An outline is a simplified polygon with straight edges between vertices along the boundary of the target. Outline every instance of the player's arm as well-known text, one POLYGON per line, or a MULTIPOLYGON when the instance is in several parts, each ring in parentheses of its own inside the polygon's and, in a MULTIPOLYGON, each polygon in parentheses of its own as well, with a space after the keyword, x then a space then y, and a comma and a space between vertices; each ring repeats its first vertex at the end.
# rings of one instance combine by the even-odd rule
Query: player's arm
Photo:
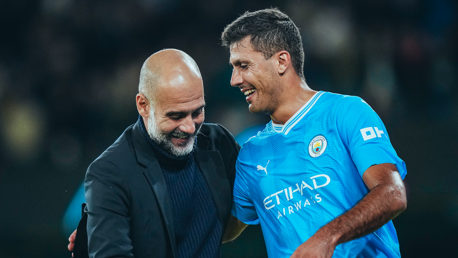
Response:
POLYGON ((323 227, 304 243, 298 247, 291 258, 304 257, 312 258, 317 257, 332 257, 335 247, 340 244, 366 235, 375 231, 394 218, 406 209, 407 205, 407 201, 405 187, 397 168, 394 164, 385 163, 371 166, 367 169, 363 175, 363 180, 370 191, 361 201, 352 208, 323 227))
POLYGON ((348 149, 352 159, 369 191, 357 204, 345 213, 339 216, 319 230, 296 250, 292 257, 331 257, 337 245, 360 237, 373 232, 405 210, 407 204, 405 189, 402 179, 406 173, 405 164, 396 154, 389 140, 388 134, 381 120, 372 108, 364 101, 357 97, 344 97, 337 102, 333 113, 337 131, 340 138, 348 149))
POLYGON ((235 217, 231 215, 229 219, 228 224, 225 231, 222 242, 224 243, 232 241, 236 239, 248 225, 246 224, 245 224, 235 217))

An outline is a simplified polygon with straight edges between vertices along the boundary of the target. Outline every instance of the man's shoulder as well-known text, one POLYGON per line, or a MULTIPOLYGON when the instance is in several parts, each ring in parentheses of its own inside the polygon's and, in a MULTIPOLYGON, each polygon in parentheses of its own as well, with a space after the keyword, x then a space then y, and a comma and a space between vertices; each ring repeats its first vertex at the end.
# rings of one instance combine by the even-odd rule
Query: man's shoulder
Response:
POLYGON ((342 116, 347 116, 355 112, 359 112, 363 106, 368 107, 371 106, 360 97, 356 96, 342 94, 327 92, 323 96, 323 101, 322 105, 327 105, 328 108, 321 109, 321 111, 326 110, 332 110, 333 115, 342 116))
POLYGON ((207 140, 208 141, 217 141, 224 140, 235 141, 233 135, 226 128, 219 124, 215 123, 203 123, 201 127, 200 131, 198 135, 198 138, 207 140))
POLYGON ((226 128, 219 124, 215 123, 204 123, 201 127, 198 137, 197 142, 198 146, 202 146, 206 145, 206 149, 221 150, 219 151, 226 150, 232 150, 238 152, 238 145, 234 137, 231 132, 229 132, 226 128))
POLYGON ((131 151, 130 141, 133 125, 128 126, 124 132, 117 138, 113 144, 112 144, 101 154, 91 163, 90 168, 98 165, 105 165, 109 164, 112 166, 118 167, 128 159, 131 159, 132 155, 132 149, 131 151))
POLYGON ((228 135, 228 134, 232 135, 225 127, 220 124, 216 123, 203 123, 200 130, 200 136, 207 137, 223 137, 228 135))
POLYGON ((360 101, 362 100, 360 97, 351 95, 342 94, 330 92, 324 92, 320 98, 321 98, 322 102, 329 103, 335 106, 343 105, 352 103, 353 102, 360 101))
POLYGON ((208 123, 204 123, 201 127, 197 140, 197 147, 200 154, 205 153, 208 151, 217 151, 224 164, 225 170, 226 175, 232 190, 235 177, 235 167, 236 159, 240 149, 240 147, 230 132, 220 124, 208 123))
POLYGON ((352 105, 360 103, 364 103, 367 104, 361 97, 357 96, 334 93, 328 92, 327 93, 325 96, 326 100, 332 102, 335 106, 339 106, 339 107, 352 105))

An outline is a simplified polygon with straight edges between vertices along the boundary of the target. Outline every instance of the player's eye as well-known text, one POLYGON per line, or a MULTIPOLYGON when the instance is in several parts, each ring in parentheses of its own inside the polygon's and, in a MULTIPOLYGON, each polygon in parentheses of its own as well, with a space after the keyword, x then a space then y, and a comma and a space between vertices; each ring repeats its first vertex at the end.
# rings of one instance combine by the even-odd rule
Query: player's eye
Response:
POLYGON ((169 118, 173 120, 181 120, 179 119, 183 118, 183 114, 179 113, 175 114, 172 114, 168 115, 169 118))
POLYGON ((199 109, 194 112, 193 112, 192 116, 195 117, 199 116, 204 110, 204 108, 201 108, 199 109))

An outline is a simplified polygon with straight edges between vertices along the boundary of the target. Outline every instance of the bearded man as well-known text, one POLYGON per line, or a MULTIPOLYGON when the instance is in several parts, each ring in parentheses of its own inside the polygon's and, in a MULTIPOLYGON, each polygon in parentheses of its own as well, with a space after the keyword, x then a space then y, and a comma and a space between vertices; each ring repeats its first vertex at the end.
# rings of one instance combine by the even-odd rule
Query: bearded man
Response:
MULTIPOLYGON (((205 104, 201 74, 194 60, 183 51, 169 49, 155 53, 146 60, 141 70, 139 86, 139 92, 136 97, 137 108, 140 115, 136 123, 128 127, 118 139, 89 166, 85 180, 85 191, 87 220, 88 252, 90 257, 219 257, 223 234, 230 216, 236 157, 240 148, 230 133, 220 125, 204 123, 204 110, 205 104)), ((73 250, 74 233, 70 241, 69 249, 73 250)), ((86 234, 79 229, 78 236, 86 234)))

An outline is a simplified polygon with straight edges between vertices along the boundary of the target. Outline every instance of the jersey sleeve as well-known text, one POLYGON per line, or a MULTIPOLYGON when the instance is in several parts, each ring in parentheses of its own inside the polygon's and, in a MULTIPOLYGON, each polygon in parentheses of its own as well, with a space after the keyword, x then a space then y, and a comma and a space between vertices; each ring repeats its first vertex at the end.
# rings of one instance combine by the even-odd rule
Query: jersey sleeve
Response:
POLYGON ((383 123, 380 118, 376 113, 365 101, 358 97, 352 97, 348 96, 341 99, 336 108, 336 118, 338 130, 342 140, 351 153, 351 157, 361 176, 370 166, 385 163, 391 163, 396 165, 400 174, 403 179, 407 173, 406 167, 404 161, 400 159, 391 144, 388 133, 383 123))
POLYGON ((257 214, 256 209, 250 197, 250 194, 248 186, 246 170, 246 166, 243 161, 243 147, 236 162, 236 176, 235 180, 233 193, 234 199, 232 210, 232 215, 238 218, 239 220, 248 225, 255 225, 259 224, 259 219, 257 214))

